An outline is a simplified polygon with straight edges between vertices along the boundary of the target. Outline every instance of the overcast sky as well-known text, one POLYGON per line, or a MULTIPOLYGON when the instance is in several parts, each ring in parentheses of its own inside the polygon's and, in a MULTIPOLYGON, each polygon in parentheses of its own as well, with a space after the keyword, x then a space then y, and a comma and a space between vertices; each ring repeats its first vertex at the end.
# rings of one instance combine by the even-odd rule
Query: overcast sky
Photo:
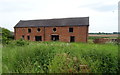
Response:
POLYGON ((76 17, 90 17, 90 21, 89 32, 114 32, 118 31, 118 4, 119 0, 0 0, 0 23, 1 27, 4 27, 12 31, 14 31, 14 28, 13 28, 19 21, 20 20, 25 20, 40 19, 44 19, 59 18, 76 17))

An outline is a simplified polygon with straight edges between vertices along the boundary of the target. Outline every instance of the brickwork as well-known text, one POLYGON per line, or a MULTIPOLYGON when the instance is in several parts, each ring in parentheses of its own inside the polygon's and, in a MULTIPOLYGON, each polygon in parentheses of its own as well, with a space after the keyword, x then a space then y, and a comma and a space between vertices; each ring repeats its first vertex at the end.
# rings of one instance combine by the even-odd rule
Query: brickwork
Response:
POLYGON ((21 27, 14 28, 15 32, 14 35, 15 33, 15 39, 17 40, 23 37, 21 36, 24 36, 24 39, 27 40, 28 40, 27 36, 30 36, 30 40, 33 41, 35 41, 35 36, 42 36, 42 41, 51 41, 51 35, 59 35, 59 41, 64 42, 70 42, 70 36, 75 36, 75 42, 87 42, 88 30, 88 26, 83 26, 85 25, 81 26, 72 26, 73 30, 73 32, 69 32, 69 28, 71 27, 68 26, 64 27, 66 26, 62 27, 63 26, 59 27, 28 27, 30 28, 26 27, 22 27, 20 28, 21 27), (28 33, 28 29, 31 29, 31 33, 28 33), (40 32, 37 31, 38 28, 40 28, 40 32), (53 31, 53 28, 56 28, 56 31, 53 31))

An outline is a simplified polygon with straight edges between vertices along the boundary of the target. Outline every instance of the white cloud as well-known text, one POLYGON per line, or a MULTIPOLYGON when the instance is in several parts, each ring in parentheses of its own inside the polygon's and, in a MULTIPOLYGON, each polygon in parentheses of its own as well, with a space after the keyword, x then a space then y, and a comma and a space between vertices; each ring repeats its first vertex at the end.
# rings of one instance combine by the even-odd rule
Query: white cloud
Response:
POLYGON ((110 32, 117 31, 118 28, 117 19, 118 21, 117 16, 118 16, 117 13, 118 0, 0 0, 0 25, 1 23, 2 27, 5 27, 13 31, 13 28, 18 21, 21 20, 37 19, 52 18, 56 18, 73 17, 78 17, 89 16, 90 18, 90 32, 97 32, 101 31, 106 32, 110 32))

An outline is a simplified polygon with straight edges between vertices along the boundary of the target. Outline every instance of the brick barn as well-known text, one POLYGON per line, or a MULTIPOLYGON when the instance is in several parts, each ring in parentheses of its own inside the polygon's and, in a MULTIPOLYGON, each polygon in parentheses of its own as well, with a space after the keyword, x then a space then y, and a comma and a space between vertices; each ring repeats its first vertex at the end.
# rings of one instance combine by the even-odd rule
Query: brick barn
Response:
POLYGON ((89 21, 89 17, 79 17, 75 18, 65 18, 53 19, 49 19, 33 20, 21 20, 16 24, 14 28, 14 32, 15 40, 21 39, 21 38, 25 40, 36 41, 55 41, 70 42, 87 42, 88 33, 89 21))

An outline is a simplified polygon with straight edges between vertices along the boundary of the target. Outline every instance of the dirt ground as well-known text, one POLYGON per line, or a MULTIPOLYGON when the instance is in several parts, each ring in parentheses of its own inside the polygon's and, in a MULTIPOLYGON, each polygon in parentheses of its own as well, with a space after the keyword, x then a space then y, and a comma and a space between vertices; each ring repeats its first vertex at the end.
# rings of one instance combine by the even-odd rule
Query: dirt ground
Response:
POLYGON ((118 37, 118 34, 114 34, 108 35, 99 35, 93 34, 89 34, 90 37, 118 37))

